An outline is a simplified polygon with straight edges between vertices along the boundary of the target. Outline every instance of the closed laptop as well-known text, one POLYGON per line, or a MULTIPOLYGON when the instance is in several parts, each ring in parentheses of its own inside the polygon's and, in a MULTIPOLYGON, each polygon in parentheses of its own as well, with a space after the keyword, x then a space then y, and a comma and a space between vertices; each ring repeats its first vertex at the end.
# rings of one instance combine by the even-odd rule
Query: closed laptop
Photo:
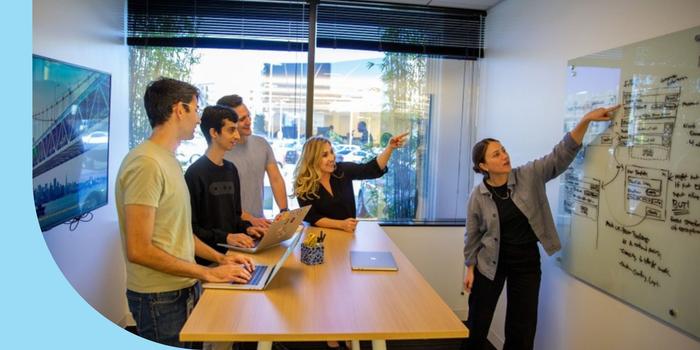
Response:
POLYGON ((385 251, 351 251, 350 254, 352 270, 365 270, 388 271, 397 271, 398 267, 391 252, 385 251))

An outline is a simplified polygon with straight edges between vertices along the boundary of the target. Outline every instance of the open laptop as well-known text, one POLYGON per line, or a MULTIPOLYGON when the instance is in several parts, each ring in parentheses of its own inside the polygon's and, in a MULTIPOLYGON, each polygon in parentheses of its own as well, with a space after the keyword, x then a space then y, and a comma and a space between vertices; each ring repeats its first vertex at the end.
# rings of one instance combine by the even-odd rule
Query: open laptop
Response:
POLYGON ((304 218, 308 212, 311 206, 307 204, 307 206, 289 211, 282 214, 282 218, 272 223, 269 227, 266 234, 262 238, 255 240, 254 247, 250 248, 239 247, 222 243, 217 244, 220 246, 239 251, 249 253, 255 253, 264 249, 275 246, 292 237, 296 232, 300 232, 303 228, 301 224, 304 218))
POLYGON ((351 266, 352 270, 362 270, 385 271, 397 271, 398 267, 391 252, 385 251, 350 251, 351 266))
POLYGON ((274 265, 256 265, 249 282, 245 284, 233 283, 203 283, 202 288, 223 289, 248 290, 264 290, 277 274, 286 260, 299 242, 302 235, 302 232, 296 233, 296 234, 284 253, 274 265))

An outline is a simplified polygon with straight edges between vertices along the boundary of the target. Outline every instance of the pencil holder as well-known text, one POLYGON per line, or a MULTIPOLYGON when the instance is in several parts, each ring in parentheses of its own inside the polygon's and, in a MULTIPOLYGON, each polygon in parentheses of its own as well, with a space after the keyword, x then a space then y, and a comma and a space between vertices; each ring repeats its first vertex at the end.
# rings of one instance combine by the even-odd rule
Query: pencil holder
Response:
POLYGON ((324 248, 323 244, 311 246, 307 246, 303 244, 301 246, 301 262, 308 265, 313 265, 322 264, 324 260, 324 248))

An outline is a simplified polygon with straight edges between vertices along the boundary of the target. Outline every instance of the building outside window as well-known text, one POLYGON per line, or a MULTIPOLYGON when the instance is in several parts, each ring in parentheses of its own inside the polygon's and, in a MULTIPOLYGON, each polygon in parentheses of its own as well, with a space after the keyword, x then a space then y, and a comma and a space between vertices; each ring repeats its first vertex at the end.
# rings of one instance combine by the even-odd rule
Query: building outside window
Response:
MULTIPOLYGON (((406 146, 395 153, 389 165, 391 171, 381 179, 355 182, 355 189, 358 217, 394 221, 429 220, 459 217, 462 212, 432 214, 419 210, 437 193, 431 193, 431 183, 441 179, 429 177, 430 146, 437 147, 438 118, 464 118, 460 115, 446 116, 432 115, 439 104, 463 105, 463 95, 453 101, 443 101, 446 97, 437 93, 436 88, 446 84, 440 80, 446 73, 433 68, 447 60, 421 55, 352 50, 318 49, 315 70, 313 135, 322 135, 331 139, 338 161, 365 162, 379 154, 390 137, 408 131, 410 138, 406 146)), ((131 47, 131 120, 130 147, 135 146, 151 133, 142 103, 142 94, 148 82, 164 75, 191 82, 201 90, 201 104, 212 105, 222 96, 234 93, 241 95, 251 112, 254 133, 267 139, 271 145, 289 192, 293 187, 293 171, 299 159, 305 138, 306 108, 306 53, 273 51, 147 47, 131 47)), ((176 154, 184 170, 206 151, 206 141, 198 129, 193 140, 185 141, 179 146, 176 154)), ((272 199, 270 190, 266 187, 265 209, 270 216, 278 209, 272 199)), ((290 200, 291 208, 296 207, 296 200, 290 200)))

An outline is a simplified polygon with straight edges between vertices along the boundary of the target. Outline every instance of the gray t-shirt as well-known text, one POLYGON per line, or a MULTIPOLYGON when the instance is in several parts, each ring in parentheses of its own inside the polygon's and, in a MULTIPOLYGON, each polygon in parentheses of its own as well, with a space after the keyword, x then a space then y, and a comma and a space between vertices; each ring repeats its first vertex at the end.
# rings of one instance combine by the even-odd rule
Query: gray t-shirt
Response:
POLYGON ((242 209, 256 217, 263 217, 263 195, 264 177, 267 165, 276 163, 275 157, 271 147, 267 141, 262 137, 254 135, 250 135, 245 143, 239 143, 230 151, 226 152, 225 159, 234 163, 238 171, 240 177, 242 209))

